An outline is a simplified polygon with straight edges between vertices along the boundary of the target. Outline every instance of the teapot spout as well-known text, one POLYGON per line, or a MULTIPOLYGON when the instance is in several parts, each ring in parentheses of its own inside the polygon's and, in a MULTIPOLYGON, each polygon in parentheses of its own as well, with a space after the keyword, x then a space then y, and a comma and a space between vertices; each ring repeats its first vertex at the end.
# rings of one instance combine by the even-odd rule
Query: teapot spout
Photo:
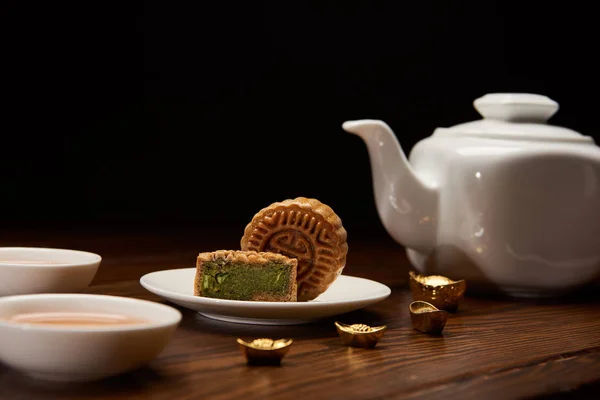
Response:
POLYGON ((426 184, 415 172, 404 153, 395 135, 388 125, 384 121, 364 119, 366 120, 345 121, 341 127, 346 131, 361 137, 366 144, 370 159, 376 207, 381 221, 384 227, 394 240, 406 247, 427 254, 435 246, 437 229, 438 199, 438 191, 436 187, 426 184))

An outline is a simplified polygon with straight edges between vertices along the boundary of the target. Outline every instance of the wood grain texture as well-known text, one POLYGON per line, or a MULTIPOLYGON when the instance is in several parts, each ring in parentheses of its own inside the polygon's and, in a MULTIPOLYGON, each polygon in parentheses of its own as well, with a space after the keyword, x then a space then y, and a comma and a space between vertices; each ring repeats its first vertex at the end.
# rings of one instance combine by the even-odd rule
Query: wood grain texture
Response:
MULTIPOLYGON (((558 396, 567 393, 592 398, 600 386, 600 297, 597 284, 569 298, 540 302, 466 296, 457 313, 451 314, 443 334, 431 336, 415 331, 411 325, 408 306, 412 299, 408 287, 408 263, 401 247, 385 236, 377 240, 349 242, 350 248, 345 274, 375 279, 392 287, 392 295, 385 300, 361 310, 307 325, 274 327, 234 324, 211 320, 181 307, 184 318, 172 341, 161 355, 146 367, 125 375, 98 382, 82 384, 58 384, 31 380, 5 367, 0 367, 0 398, 23 399, 212 399, 297 398, 358 399, 422 398, 504 399, 558 396), (248 367, 236 343, 236 339, 261 337, 294 337, 295 343, 280 367, 248 367), (334 320, 347 323, 386 324, 389 329, 375 349, 350 348, 343 345, 335 330, 334 320)), ((76 248, 96 252, 103 256, 102 266, 87 292, 134 297, 165 302, 141 287, 138 280, 143 274, 161 269, 193 267, 198 252, 239 246, 239 231, 148 234, 123 234, 31 232, 0 236, 0 245, 29 245, 76 248)))

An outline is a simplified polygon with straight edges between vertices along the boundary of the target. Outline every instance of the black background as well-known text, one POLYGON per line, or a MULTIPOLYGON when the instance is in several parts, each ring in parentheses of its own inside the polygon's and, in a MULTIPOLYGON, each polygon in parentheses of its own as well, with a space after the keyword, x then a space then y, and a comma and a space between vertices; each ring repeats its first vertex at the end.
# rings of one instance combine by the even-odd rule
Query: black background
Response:
POLYGON ((4 228, 35 227, 177 228, 208 229, 229 225, 242 229, 255 212, 273 202, 299 196, 315 197, 330 205, 341 217, 349 232, 383 233, 374 205, 369 158, 362 140, 341 130, 341 124, 347 119, 376 118, 385 120, 394 130, 406 152, 436 128, 479 118, 471 102, 488 92, 532 92, 546 95, 560 102, 561 109, 550 123, 569 127, 598 140, 598 16, 590 2, 456 2, 452 1, 386 2, 219 2, 128 2, 16 3, 6 6, 2 57, 4 110, 0 170, 2 193, 0 219, 4 228))

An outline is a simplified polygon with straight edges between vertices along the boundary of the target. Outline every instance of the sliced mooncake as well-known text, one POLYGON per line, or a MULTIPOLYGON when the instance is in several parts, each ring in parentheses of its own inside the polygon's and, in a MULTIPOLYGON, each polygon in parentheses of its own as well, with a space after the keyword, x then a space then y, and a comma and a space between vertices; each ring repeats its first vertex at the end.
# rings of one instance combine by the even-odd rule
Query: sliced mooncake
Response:
POLYGON ((281 254, 265 252, 233 250, 220 250, 200 253, 197 258, 194 288, 194 295, 213 298, 236 300, 255 301, 293 302, 297 301, 297 285, 296 280, 298 263, 296 259, 289 258, 281 254))

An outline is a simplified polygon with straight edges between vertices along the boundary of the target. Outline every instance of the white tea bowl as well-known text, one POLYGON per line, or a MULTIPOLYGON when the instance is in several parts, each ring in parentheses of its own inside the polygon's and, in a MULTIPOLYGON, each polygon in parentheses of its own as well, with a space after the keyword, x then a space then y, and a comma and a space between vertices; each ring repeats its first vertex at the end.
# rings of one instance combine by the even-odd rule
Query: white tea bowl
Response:
POLYGON ((94 381, 134 370, 147 364, 158 356, 168 344, 182 317, 177 309, 157 302, 117 296, 88 294, 32 294, 0 297, 0 362, 11 368, 34 378, 56 381, 94 381), (76 313, 80 315, 101 314, 136 320, 128 323, 100 324, 45 324, 22 320, 18 317, 36 315, 52 315, 47 313, 61 314, 76 313))
POLYGON ((89 286, 97 271, 102 259, 98 254, 77 250, 36 247, 0 247, 0 296, 41 293, 72 293, 79 292, 89 286))

